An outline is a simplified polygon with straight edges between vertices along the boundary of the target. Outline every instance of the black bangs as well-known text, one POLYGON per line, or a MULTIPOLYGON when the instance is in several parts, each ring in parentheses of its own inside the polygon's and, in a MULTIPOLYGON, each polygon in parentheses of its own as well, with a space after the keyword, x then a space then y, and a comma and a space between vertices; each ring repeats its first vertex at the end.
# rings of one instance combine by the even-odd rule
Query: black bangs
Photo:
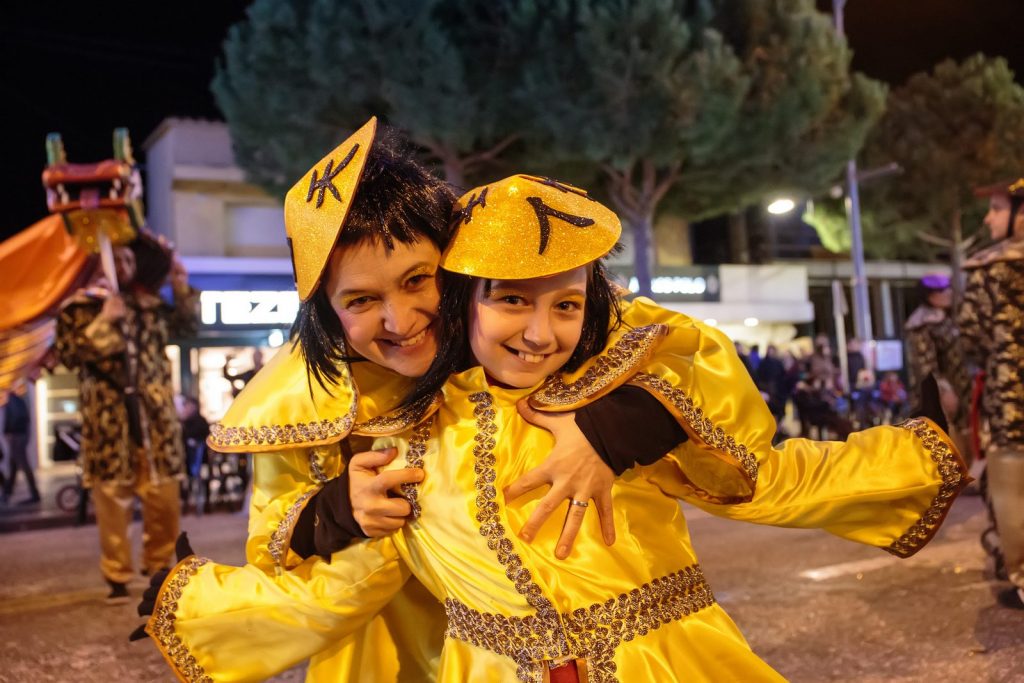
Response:
MULTIPOLYGON (((364 172, 342 231, 334 248, 369 243, 393 250, 396 243, 413 244, 425 239, 443 251, 449 240, 449 221, 455 199, 454 193, 449 185, 432 174, 414 159, 414 152, 394 129, 381 128, 368 155, 364 172)), ((313 296, 301 305, 291 333, 292 339, 301 347, 308 373, 328 392, 337 385, 342 373, 340 364, 360 359, 349 356, 345 344, 343 328, 324 288, 326 271, 313 296)))

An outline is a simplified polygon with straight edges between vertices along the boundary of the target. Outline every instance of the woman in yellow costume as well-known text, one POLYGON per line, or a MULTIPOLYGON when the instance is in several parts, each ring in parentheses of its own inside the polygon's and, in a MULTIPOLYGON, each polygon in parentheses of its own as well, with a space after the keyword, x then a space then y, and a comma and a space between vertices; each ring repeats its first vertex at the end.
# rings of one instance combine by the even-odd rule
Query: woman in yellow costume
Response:
MULTIPOLYGON (((615 216, 580 190, 542 178, 520 175, 470 192, 460 203, 458 233, 442 258, 442 267, 455 275, 445 284, 441 315, 448 342, 403 409, 372 418, 379 431, 392 430, 401 456, 390 466, 423 468, 427 476, 405 488, 416 518, 391 536, 354 543, 323 561, 314 557, 275 577, 253 567, 226 567, 192 556, 179 563, 161 589, 147 629, 185 680, 259 680, 359 631, 414 575, 443 606, 448 621, 436 677, 444 681, 782 680, 751 652, 736 627, 716 602, 697 564, 677 497, 724 516, 788 526, 817 527, 906 557, 930 540, 966 478, 965 468, 945 434, 926 418, 854 434, 845 444, 791 439, 772 449, 773 421, 726 338, 714 329, 641 301, 626 306, 616 326, 615 303, 598 260, 613 247, 621 230, 615 216), (558 524, 541 525, 534 547, 513 536, 544 499, 537 493, 510 500, 499 493, 541 462, 552 447, 552 435, 522 420, 516 406, 523 398, 540 411, 572 411, 628 385, 650 393, 677 421, 686 436, 670 454, 650 465, 629 469, 614 484, 615 522, 625 535, 608 547, 594 515, 585 516, 575 552, 562 562, 540 549, 562 533, 558 524), (432 392, 442 382, 442 401, 432 392)), ((309 677, 329 681, 337 672, 311 668, 309 677)), ((574 499, 562 507, 586 509, 587 500, 574 499)))
MULTIPOLYGON (((439 336, 436 321, 439 293, 436 274, 441 253, 446 244, 454 196, 449 187, 402 153, 395 137, 378 135, 373 118, 317 164, 288 192, 285 220, 301 304, 296 344, 278 354, 241 394, 211 436, 210 446, 219 450, 257 453, 246 556, 251 566, 272 575, 302 561, 292 547, 309 552, 313 537, 292 538, 297 521, 311 520, 317 494, 328 480, 347 500, 349 469, 343 463, 363 463, 362 487, 351 486, 361 511, 347 517, 355 535, 384 533, 401 526, 412 507, 404 500, 385 497, 383 491, 419 478, 415 470, 393 471, 377 476, 372 468, 389 460, 384 453, 365 452, 375 435, 402 429, 403 421, 371 420, 397 405, 434 358, 439 336)), ((391 682, 401 673, 404 681, 434 676, 441 631, 420 656, 412 656, 421 637, 407 638, 408 614, 422 604, 428 608, 416 621, 435 619, 443 631, 443 612, 432 605, 415 581, 356 637, 335 640, 315 656, 310 669, 346 670, 351 680, 391 682), (368 666, 359 664, 366 642, 373 642, 368 666), (380 663, 392 655, 392 666, 380 663), (410 642, 397 647, 394 640, 410 642)), ((610 505, 611 472, 585 443, 574 450, 561 449, 534 473, 558 489, 570 487, 573 495, 610 505)), ((605 540, 614 538, 609 518, 605 526, 605 540)))

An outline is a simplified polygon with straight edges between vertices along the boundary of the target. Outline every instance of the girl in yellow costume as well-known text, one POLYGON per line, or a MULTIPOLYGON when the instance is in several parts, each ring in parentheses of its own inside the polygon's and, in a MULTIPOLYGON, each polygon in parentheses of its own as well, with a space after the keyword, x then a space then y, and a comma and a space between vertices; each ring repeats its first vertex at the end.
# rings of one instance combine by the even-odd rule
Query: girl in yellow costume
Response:
MULTIPOLYGON (((480 189, 463 198, 460 231, 442 259, 445 268, 477 279, 446 290, 447 320, 461 319, 463 334, 451 337, 455 357, 485 362, 452 376, 443 386, 444 402, 380 417, 378 425, 415 423, 400 434, 401 461, 426 469, 427 477, 408 492, 418 517, 391 537, 357 543, 333 555, 329 564, 314 558, 275 578, 252 567, 223 567, 192 556, 178 565, 161 591, 148 629, 185 679, 254 680, 273 674, 361 627, 414 574, 444 606, 449 621, 437 676, 440 680, 537 681, 569 675, 568 680, 780 680, 779 676, 753 654, 704 583, 676 497, 693 501, 716 514, 782 525, 817 527, 906 557, 931 538, 967 476, 947 437, 927 419, 860 432, 844 444, 790 439, 778 451, 771 448, 772 419, 727 340, 719 332, 641 301, 628 306, 608 341, 584 339, 584 348, 607 348, 571 373, 545 375, 573 358, 603 286, 596 260, 613 246, 620 228, 614 216, 578 189, 523 175, 480 189), (603 544, 595 516, 586 517, 576 553, 564 564, 511 535, 538 504, 537 494, 506 503, 498 493, 549 451, 552 436, 520 419, 515 404, 524 397, 540 410, 574 410, 629 382, 649 392, 680 420, 688 438, 662 461, 627 472, 614 486, 616 526, 628 532, 611 548, 603 544), (470 311, 455 294, 473 292, 470 311)), ((541 528, 538 539, 553 541, 559 530, 550 524, 541 528)))

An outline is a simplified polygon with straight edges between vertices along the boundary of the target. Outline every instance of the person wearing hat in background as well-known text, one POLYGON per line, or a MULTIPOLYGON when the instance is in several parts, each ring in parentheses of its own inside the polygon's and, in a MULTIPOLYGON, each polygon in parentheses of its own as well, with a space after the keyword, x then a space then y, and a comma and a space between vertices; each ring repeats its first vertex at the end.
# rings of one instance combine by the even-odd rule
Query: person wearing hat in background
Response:
MULTIPOLYGON (((253 566, 229 568, 189 554, 155 592, 148 631, 180 674, 239 680, 262 679, 340 641, 363 653, 365 666, 393 667, 393 654, 349 639, 397 593, 412 573, 444 607, 449 621, 435 678, 446 681, 567 680, 782 680, 754 654, 712 596, 695 559, 676 496, 724 516, 786 526, 817 527, 906 557, 929 541, 966 478, 964 465, 941 430, 926 418, 868 430, 841 444, 794 439, 773 450, 774 420, 724 334, 643 300, 619 305, 599 261, 614 245, 621 229, 615 215, 577 188, 536 176, 517 176, 469 192, 458 204, 456 236, 440 260, 446 274, 439 319, 448 341, 403 405, 367 420, 401 454, 388 467, 426 470, 402 489, 415 518, 390 536, 351 544, 323 560, 314 557, 274 577, 253 566), (616 480, 616 520, 629 537, 609 547, 586 499, 561 500, 558 511, 583 522, 576 550, 564 563, 545 550, 563 534, 559 523, 540 526, 534 546, 514 537, 547 499, 516 483, 545 457, 568 414, 628 386, 646 392, 676 424, 675 450, 616 480)), ((342 680, 346 674, 313 664, 310 680, 342 680)), ((652 423, 649 418, 622 431, 639 435, 652 423)), ((335 522, 326 515, 315 517, 314 528, 335 522)), ((314 532, 314 553, 333 552, 322 545, 314 532)))
POLYGON ((1000 541, 1003 566, 1012 586, 998 594, 1000 604, 1015 609, 1024 609, 1024 210, 1024 177, 976 190, 977 195, 988 198, 990 207, 983 221, 994 243, 971 256, 964 264, 967 280, 957 319, 966 355, 986 374, 982 403, 990 434, 990 445, 986 451, 988 492, 1000 541))
MULTIPOLYGON (((953 294, 949 277, 941 274, 929 274, 920 279, 921 303, 910 315, 905 325, 905 334, 908 351, 909 400, 913 406, 920 403, 920 384, 932 373, 938 379, 943 405, 952 428, 951 436, 960 444, 964 434, 968 409, 967 401, 970 394, 970 379, 963 358, 958 328, 952 316, 953 294)), ((966 454, 970 450, 962 447, 961 452, 966 454)))
POLYGON ((181 336, 194 332, 198 324, 198 292, 189 286, 187 272, 166 243, 143 233, 131 245, 115 247, 114 258, 120 294, 102 286, 79 290, 63 304, 58 320, 55 349, 62 364, 78 373, 83 427, 80 454, 83 486, 92 490, 101 547, 100 569, 110 587, 108 604, 128 602, 127 583, 135 576, 129 532, 134 497, 141 498, 143 513, 143 574, 153 573, 171 564, 180 515, 179 480, 182 472, 183 452, 180 425, 173 399, 170 363, 164 351, 170 335, 181 336), (168 277, 174 295, 173 305, 167 303, 157 293, 168 277))

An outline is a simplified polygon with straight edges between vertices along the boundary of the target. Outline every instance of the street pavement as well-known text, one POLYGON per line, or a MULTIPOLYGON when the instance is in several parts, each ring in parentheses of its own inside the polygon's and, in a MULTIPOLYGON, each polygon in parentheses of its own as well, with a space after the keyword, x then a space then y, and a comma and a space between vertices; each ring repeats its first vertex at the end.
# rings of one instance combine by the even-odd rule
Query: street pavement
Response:
MULTIPOLYGON (((687 507, 691 533, 706 575, 718 599, 742 629, 755 651, 793 682, 936 683, 947 681, 1009 683, 1024 681, 1024 612, 997 607, 993 593, 1007 584, 993 582, 977 540, 986 520, 978 497, 961 497, 936 539, 913 558, 902 561, 878 550, 845 542, 821 532, 769 528, 723 520, 687 507)), ((0 682, 46 682, 174 681, 165 663, 149 641, 128 644, 127 636, 140 622, 133 605, 109 607, 102 603, 106 590, 97 568, 98 544, 94 526, 0 534, 0 682)), ((221 562, 240 563, 244 557, 245 515, 220 514, 182 520, 197 552, 221 562)), ((302 666, 271 680, 284 683, 303 680, 302 666)), ((129 587, 137 597, 147 584, 141 577, 129 587)), ((132 530, 138 546, 138 524, 132 530)))

